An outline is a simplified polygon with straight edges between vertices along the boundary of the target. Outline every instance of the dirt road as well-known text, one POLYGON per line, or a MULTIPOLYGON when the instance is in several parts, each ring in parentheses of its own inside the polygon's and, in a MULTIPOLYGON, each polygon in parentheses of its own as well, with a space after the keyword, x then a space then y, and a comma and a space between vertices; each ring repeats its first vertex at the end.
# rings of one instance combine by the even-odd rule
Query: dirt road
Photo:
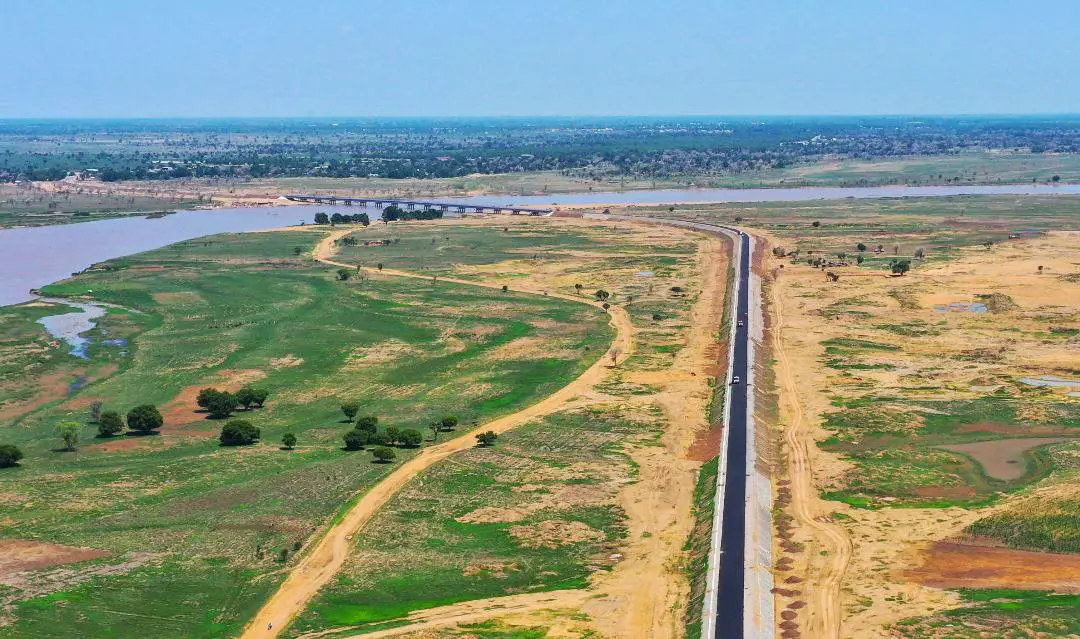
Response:
MULTIPOLYGON (((608 357, 602 357, 571 383, 536 404, 483 425, 454 439, 423 449, 417 456, 405 462, 371 489, 336 523, 331 526, 311 550, 298 562, 284 582, 253 619, 241 636, 245 639, 267 639, 275 637, 340 570, 350 551, 352 538, 393 496, 422 471, 456 453, 476 446, 473 434, 483 431, 503 432, 535 419, 559 411, 570 399, 587 391, 604 378, 611 364, 608 357)), ((633 351, 632 326, 628 316, 621 308, 613 306, 609 309, 611 323, 617 332, 611 349, 617 349, 625 359, 633 351)), ((334 242, 353 230, 345 229, 330 233, 313 251, 314 258, 329 265, 350 268, 355 266, 332 261, 334 242)), ((441 281, 500 289, 502 285, 442 278, 441 281)), ((431 279, 426 276, 384 269, 381 274, 431 279)), ((582 298, 553 293, 549 296, 598 305, 582 298)))
POLYGON ((778 287, 774 287, 772 309, 776 329, 772 333, 773 348, 777 361, 776 370, 780 387, 780 409, 782 420, 788 424, 784 436, 789 458, 788 463, 792 498, 790 511, 802 530, 812 531, 824 554, 811 559, 814 563, 814 587, 806 589, 806 622, 801 636, 810 638, 839 639, 842 620, 841 587, 852 553, 852 543, 845 529, 827 520, 831 509, 820 498, 814 484, 809 448, 814 445, 807 420, 799 399, 797 382, 785 351, 782 335, 785 329, 782 302, 778 287))

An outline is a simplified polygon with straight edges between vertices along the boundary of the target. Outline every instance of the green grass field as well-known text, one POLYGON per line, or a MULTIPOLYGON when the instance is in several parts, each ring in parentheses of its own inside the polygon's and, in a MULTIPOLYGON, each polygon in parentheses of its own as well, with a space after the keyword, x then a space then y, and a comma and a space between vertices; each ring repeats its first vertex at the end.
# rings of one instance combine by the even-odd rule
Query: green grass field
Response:
MULTIPOLYGON (((0 315, 4 358, 0 363, 0 399, 24 401, 30 387, 9 388, 7 381, 28 361, 37 379, 48 378, 63 391, 30 412, 0 421, 0 442, 18 444, 27 454, 20 467, 0 470, 0 490, 6 506, 1 537, 97 548, 112 554, 74 567, 44 567, 0 588, 14 622, 2 631, 7 637, 111 637, 220 637, 237 631, 282 578, 282 570, 336 512, 394 466, 372 463, 371 453, 342 451, 342 401, 360 400, 363 414, 379 415, 381 426, 423 427, 435 417, 456 414, 465 425, 515 411, 564 385, 603 353, 612 334, 605 315, 590 305, 466 286, 384 277, 336 282, 335 269, 314 263, 304 255, 322 235, 310 231, 210 236, 126 258, 46 288, 51 296, 82 296, 116 305, 92 332, 89 362, 66 355, 68 347, 46 337, 34 321, 49 309, 31 306, 5 308, 0 315), (216 438, 221 424, 194 412, 191 393, 203 386, 239 384, 250 380, 271 390, 267 406, 244 415, 262 429, 263 444, 240 448, 219 448, 216 438), (86 408, 96 398, 122 413, 139 402, 161 406, 167 423, 158 436, 96 439, 86 408), (84 422, 77 453, 62 453, 53 427, 62 418, 84 422), (101 375, 75 391, 66 388, 81 370, 101 375), (295 451, 279 450, 280 436, 295 431, 300 441, 295 451), (102 338, 130 340, 127 345, 107 346, 102 338)), ((399 461, 417 449, 398 449, 399 461)))
POLYGON ((345 626, 372 627, 407 615, 410 611, 468 600, 545 590, 584 587, 591 572, 606 569, 625 532, 616 496, 619 484, 635 475, 631 460, 621 451, 624 442, 651 433, 651 425, 622 417, 610 409, 563 412, 503 434, 493 448, 476 448, 425 471, 389 503, 364 530, 351 557, 335 581, 322 592, 289 631, 295 636, 308 631, 345 626))
POLYGON ((1043 637, 1072 637, 1080 635, 1080 596, 1048 592, 1009 590, 960 590, 964 603, 962 607, 934 615, 906 619, 892 626, 893 635, 906 639, 979 639, 990 636, 1006 639, 1033 639, 1043 637))

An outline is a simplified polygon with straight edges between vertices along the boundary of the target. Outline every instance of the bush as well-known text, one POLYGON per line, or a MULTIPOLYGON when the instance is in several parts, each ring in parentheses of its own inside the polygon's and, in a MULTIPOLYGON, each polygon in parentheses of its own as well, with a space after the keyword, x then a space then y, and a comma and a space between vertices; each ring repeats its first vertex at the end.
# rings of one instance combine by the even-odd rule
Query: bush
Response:
POLYGON ((124 426, 123 420, 117 411, 110 410, 101 412, 98 421, 98 437, 111 437, 117 435, 123 430, 124 426))
POLYGON ((375 460, 381 463, 388 463, 396 458, 396 452, 391 448, 380 446, 372 449, 373 456, 375 460))
POLYGON ((413 448, 421 445, 423 438, 422 433, 416 429, 405 429, 399 433, 399 440, 403 446, 413 448))
POLYGON ((355 417, 360 409, 359 403, 353 401, 341 404, 340 409, 350 423, 355 417))
POLYGON ((0 468, 6 468, 15 466, 23 457, 22 451, 16 446, 9 444, 0 445, 0 468))
POLYGON ((127 415, 127 424, 130 429, 144 434, 148 434, 162 427, 163 423, 163 417, 157 408, 149 404, 134 407, 127 415))
POLYGON ((459 419, 455 416, 446 416, 441 421, 442 430, 449 431, 453 431, 459 423, 459 419))
POLYGON ((260 439, 261 433, 260 429, 246 420, 237 419, 228 421, 223 427, 220 436, 220 443, 224 446, 231 446, 246 445, 255 443, 260 439))
POLYGON ((291 450, 294 448, 297 442, 297 438, 296 435, 290 432, 288 432, 282 435, 282 443, 285 448, 291 450))
POLYGON ((250 410, 256 402, 256 398, 255 391, 249 387, 244 387, 235 394, 235 398, 238 404, 246 410, 250 410))
POLYGON ((366 431, 354 429, 344 434, 345 449, 350 451, 361 450, 370 442, 370 434, 366 431))
POLYGON ((198 401, 199 405, 206 409, 212 419, 222 419, 227 418, 241 405, 236 396, 231 393, 214 389, 205 389, 200 392, 200 396, 198 401))
POLYGON ((365 416, 357 419, 356 422, 355 429, 373 434, 377 431, 378 417, 372 416, 365 416))
POLYGON ((479 445, 485 447, 492 446, 496 440, 498 436, 494 431, 489 431, 475 435, 479 445))

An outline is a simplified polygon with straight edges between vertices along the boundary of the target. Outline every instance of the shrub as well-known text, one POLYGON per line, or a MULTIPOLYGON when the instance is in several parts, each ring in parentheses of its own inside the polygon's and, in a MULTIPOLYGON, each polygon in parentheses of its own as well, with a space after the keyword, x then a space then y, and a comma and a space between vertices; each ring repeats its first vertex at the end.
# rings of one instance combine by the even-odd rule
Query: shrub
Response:
POLYGON ((354 419, 358 412, 360 407, 357 402, 348 402, 341 404, 340 408, 342 412, 350 422, 354 419))
POLYGON ((412 448, 421 445, 423 438, 422 433, 416 429, 405 429, 399 433, 399 440, 403 446, 412 448))
POLYGON ((15 466, 23 457, 23 453, 17 446, 9 444, 0 445, 0 468, 6 468, 15 466))
POLYGON ((256 396, 254 390, 249 387, 244 387, 235 394, 235 398, 238 404, 246 410, 250 410, 256 402, 256 396))
POLYGON ((247 420, 235 419, 227 422, 223 427, 220 436, 220 443, 224 446, 233 446, 253 444, 259 440, 261 435, 261 431, 247 420))
POLYGON ((130 429, 145 434, 150 433, 160 428, 163 424, 163 417, 157 408, 149 404, 134 407, 127 415, 127 424, 130 429))
POLYGON ((370 442, 370 434, 366 431, 354 429, 345 433, 344 437, 345 449, 350 451, 361 450, 370 442))
POLYGON ((69 451, 74 451, 78 442, 81 426, 78 422, 68 421, 61 421, 57 427, 57 433, 64 442, 64 450, 69 451))
POLYGON ((235 395, 231 393, 214 389, 205 389, 208 391, 204 398, 204 403, 200 404, 208 411, 209 415, 212 419, 222 419, 227 418, 239 407, 240 403, 235 395))
POLYGON ((111 437, 120 433, 124 429, 124 424, 118 412, 110 410, 101 412, 98 421, 98 437, 111 437))
POLYGON ((294 448, 297 442, 297 438, 296 435, 290 432, 286 432, 282 437, 282 443, 285 448, 291 450, 294 448))
POLYGON ((480 446, 485 447, 489 447, 493 445, 499 435, 493 431, 488 431, 483 433, 478 434, 475 436, 480 446))
POLYGON ((357 419, 355 428, 358 430, 367 432, 373 434, 377 431, 378 417, 374 416, 365 416, 357 419))
POLYGON ((373 456, 375 460, 381 463, 388 463, 396 458, 396 452, 391 448, 380 446, 372 449, 373 456))

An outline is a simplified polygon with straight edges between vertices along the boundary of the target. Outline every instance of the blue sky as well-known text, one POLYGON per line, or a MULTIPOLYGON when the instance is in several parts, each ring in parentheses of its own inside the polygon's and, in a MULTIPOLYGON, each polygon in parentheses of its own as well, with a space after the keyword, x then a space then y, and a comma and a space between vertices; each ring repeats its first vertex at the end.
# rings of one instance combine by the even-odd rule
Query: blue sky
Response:
POLYGON ((5 0, 0 5, 0 117, 334 116, 517 115, 1060 113, 1080 112, 1080 1, 916 0, 755 0, 751 1, 517 0, 5 0))

